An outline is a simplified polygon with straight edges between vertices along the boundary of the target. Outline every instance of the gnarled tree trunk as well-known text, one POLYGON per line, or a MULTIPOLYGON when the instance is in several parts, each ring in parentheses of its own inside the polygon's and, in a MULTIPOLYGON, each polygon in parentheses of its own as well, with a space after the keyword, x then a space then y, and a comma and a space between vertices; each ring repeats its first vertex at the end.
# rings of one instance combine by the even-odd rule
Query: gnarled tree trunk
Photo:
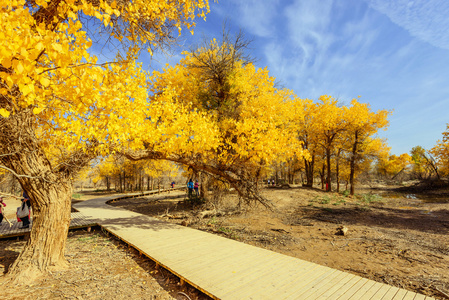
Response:
POLYGON ((72 190, 72 185, 68 182, 51 183, 41 182, 26 182, 20 180, 22 185, 27 192, 31 201, 33 212, 33 221, 30 236, 23 250, 12 266, 10 267, 7 276, 18 282, 29 282, 43 273, 50 270, 63 268, 67 266, 64 254, 70 220, 70 210, 72 190))
POLYGON ((34 133, 34 116, 25 110, 10 116, 8 119, 0 119, 0 166, 14 175, 29 196, 34 216, 30 236, 22 252, 8 270, 7 277, 18 283, 25 282, 29 283, 35 278, 50 270, 67 266, 64 255, 70 218, 70 211, 72 191, 72 174, 87 164, 92 156, 82 150, 62 157, 61 163, 55 163, 56 167, 51 165, 34 133))
POLYGON ((31 205, 33 212, 33 221, 30 236, 23 250, 8 271, 8 276, 16 282, 29 282, 43 273, 54 268, 61 268, 67 265, 64 255, 70 218, 70 211, 72 191, 72 183, 69 176, 65 176, 64 173, 53 173, 50 164, 42 152, 37 149, 33 151, 23 151, 8 156, 4 161, 7 166, 17 174, 26 174, 18 177, 19 182, 30 198, 31 205))

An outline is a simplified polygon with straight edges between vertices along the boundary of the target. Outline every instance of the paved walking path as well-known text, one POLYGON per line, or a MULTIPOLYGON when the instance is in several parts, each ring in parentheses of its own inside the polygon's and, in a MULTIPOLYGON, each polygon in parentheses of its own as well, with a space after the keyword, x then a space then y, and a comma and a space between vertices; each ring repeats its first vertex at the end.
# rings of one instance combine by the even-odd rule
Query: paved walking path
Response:
POLYGON ((348 273, 228 239, 215 235, 166 222, 138 213, 107 205, 107 200, 120 199, 135 195, 120 195, 90 200, 73 204, 74 208, 80 211, 86 220, 97 223, 106 230, 137 249, 150 258, 182 279, 215 299, 410 299, 417 300, 433 298, 370 280, 348 273))

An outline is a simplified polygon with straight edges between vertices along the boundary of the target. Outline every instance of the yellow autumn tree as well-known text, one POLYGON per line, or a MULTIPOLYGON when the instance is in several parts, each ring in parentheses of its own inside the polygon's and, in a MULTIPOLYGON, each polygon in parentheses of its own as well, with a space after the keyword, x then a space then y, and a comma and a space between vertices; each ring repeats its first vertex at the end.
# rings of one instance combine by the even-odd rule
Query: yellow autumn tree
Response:
MULTIPOLYGON (((220 176, 226 180, 243 196, 250 201, 255 200, 269 206, 268 202, 257 193, 257 180, 262 172, 275 158, 292 156, 288 152, 296 152, 299 157, 302 152, 299 142, 294 148, 291 144, 295 142, 290 138, 293 128, 288 121, 291 115, 289 103, 293 96, 290 91, 275 88, 274 78, 270 76, 267 69, 258 69, 249 61, 245 60, 243 52, 245 45, 239 34, 232 42, 226 35, 222 41, 213 40, 198 48, 184 53, 184 57, 176 66, 168 66, 161 72, 153 72, 153 101, 164 99, 178 103, 189 110, 210 116, 213 127, 218 130, 218 145, 210 151, 188 151, 182 150, 168 154, 161 153, 152 147, 146 150, 127 154, 130 159, 151 158, 163 158, 183 164, 197 170, 220 176)), ((191 143, 194 144, 202 137, 192 134, 191 143)), ((206 129, 197 127, 197 132, 202 132, 206 129)))
POLYGON ((396 155, 391 155, 386 159, 380 160, 377 167, 379 172, 392 179, 393 179, 408 168, 412 162, 412 158, 409 154, 405 153, 404 153, 398 156, 396 155))
POLYGON ((342 133, 346 130, 347 124, 346 119, 347 107, 337 105, 338 101, 334 98, 328 95, 324 95, 319 98, 316 110, 315 123, 316 121, 316 129, 319 136, 319 143, 325 151, 326 163, 326 191, 331 191, 331 157, 335 149, 335 144, 342 133))
POLYGON ((301 142, 301 146, 303 150, 307 155, 302 158, 304 165, 304 170, 306 179, 305 186, 312 187, 314 183, 315 174, 317 173, 316 162, 317 158, 322 150, 322 148, 319 144, 320 139, 319 137, 317 115, 318 117, 318 105, 309 99, 302 99, 298 98, 294 100, 294 108, 291 110, 294 115, 293 123, 295 127, 295 133, 293 136, 301 142))
POLYGON ((172 101, 149 103, 148 98, 149 74, 134 60, 141 49, 153 50, 168 45, 182 28, 192 29, 194 17, 208 12, 208 0, 161 1, 156 0, 117 1, 31 0, 1 0, 0 42, 0 168, 14 174, 28 194, 36 216, 30 236, 24 249, 9 270, 7 275, 18 281, 29 281, 50 268, 65 267, 64 251, 70 219, 70 207, 72 191, 72 179, 77 171, 99 154, 106 155, 111 149, 136 148, 151 144, 165 152, 177 147, 189 150, 196 149, 187 141, 194 133, 198 139, 194 147, 209 147, 209 139, 215 136, 212 128, 205 125, 209 118, 204 114, 192 112, 172 101), (96 35, 99 31, 110 34, 110 41, 123 46, 114 61, 100 63, 89 51, 92 44, 89 33, 96 35), (199 133, 182 129, 190 122, 205 130, 199 133), (91 17, 98 22, 83 22, 91 17))
POLYGON ((360 103, 354 98, 349 106, 345 106, 329 95, 322 95, 317 102, 310 100, 299 100, 298 104, 303 110, 300 114, 300 118, 294 121, 296 128, 295 136, 302 142, 303 149, 308 151, 304 159, 304 167, 306 178, 306 186, 313 186, 314 177, 319 174, 323 189, 327 182, 327 190, 331 191, 331 175, 334 174, 337 181, 337 189, 338 191, 340 178, 346 178, 351 185, 351 192, 354 193, 354 178, 363 169, 385 148, 385 143, 375 137, 378 131, 387 127, 388 123, 388 116, 391 112, 384 110, 380 110, 376 112, 371 111, 369 104, 360 103))
POLYGON ((448 124, 445 132, 442 133, 443 136, 441 140, 437 141, 436 145, 430 150, 430 152, 433 156, 435 159, 439 176, 449 176, 449 124, 448 124))
POLYGON ((345 133, 349 148, 350 173, 349 177, 350 189, 350 194, 354 195, 356 169, 357 165, 365 159, 373 155, 376 151, 381 149, 381 143, 375 142, 373 144, 373 136, 381 129, 385 129, 388 125, 388 116, 392 112, 385 110, 380 110, 376 112, 371 111, 369 104, 359 102, 355 99, 353 99, 345 117, 347 122, 346 132, 345 133), (377 150, 373 148, 379 145, 377 150))

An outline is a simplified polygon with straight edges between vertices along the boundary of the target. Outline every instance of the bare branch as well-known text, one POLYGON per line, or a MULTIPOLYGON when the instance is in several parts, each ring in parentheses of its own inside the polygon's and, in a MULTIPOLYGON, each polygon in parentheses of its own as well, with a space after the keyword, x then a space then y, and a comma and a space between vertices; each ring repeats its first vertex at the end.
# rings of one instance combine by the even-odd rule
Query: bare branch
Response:
POLYGON ((46 180, 44 177, 40 176, 34 176, 24 175, 18 174, 11 169, 4 166, 0 165, 0 168, 5 170, 11 173, 12 174, 17 178, 21 178, 21 177, 25 178, 34 179, 39 179, 44 180, 44 181, 53 183, 53 182, 46 180))
POLYGON ((8 197, 12 197, 17 199, 21 199, 22 198, 21 196, 17 196, 10 194, 2 192, 0 192, 0 195, 8 197))

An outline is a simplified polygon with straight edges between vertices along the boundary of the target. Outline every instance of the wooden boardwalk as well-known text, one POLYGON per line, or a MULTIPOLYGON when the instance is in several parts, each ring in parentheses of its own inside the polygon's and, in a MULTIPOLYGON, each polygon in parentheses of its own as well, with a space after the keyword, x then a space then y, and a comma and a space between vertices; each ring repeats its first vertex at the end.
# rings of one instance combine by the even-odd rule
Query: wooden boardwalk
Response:
POLYGON ((381 299, 428 300, 433 298, 370 280, 351 274, 232 240, 204 232, 166 222, 147 216, 104 204, 109 200, 115 200, 137 195, 122 195, 89 200, 75 204, 74 207, 84 215, 85 220, 97 223, 105 229, 141 252, 188 283, 216 299, 381 299))
MULTIPOLYGON (((32 219, 31 217, 30 228, 26 229, 20 229, 22 223, 17 221, 16 219, 12 220, 10 219, 12 226, 9 225, 5 219, 0 226, 0 239, 26 235, 30 232, 32 224, 32 219)), ((71 215, 71 222, 69 228, 71 229, 84 228, 98 225, 94 221, 93 223, 90 219, 86 219, 82 213, 78 212, 72 212, 71 215)))

